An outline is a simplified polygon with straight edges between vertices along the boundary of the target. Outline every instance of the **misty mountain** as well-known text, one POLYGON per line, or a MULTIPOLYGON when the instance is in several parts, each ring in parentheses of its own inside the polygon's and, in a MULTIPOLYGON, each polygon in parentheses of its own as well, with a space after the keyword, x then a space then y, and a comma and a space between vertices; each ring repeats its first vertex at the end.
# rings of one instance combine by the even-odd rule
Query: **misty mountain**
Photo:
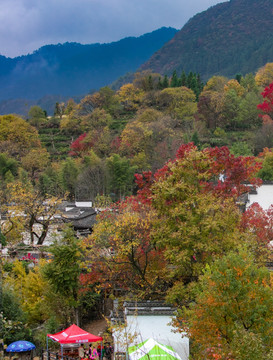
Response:
POLYGON ((112 83, 116 79, 128 72, 134 72, 142 64, 149 59, 150 56, 174 36, 177 31, 176 29, 165 27, 139 37, 129 37, 116 42, 105 44, 100 44, 82 45, 78 43, 69 43, 54 45, 46 45, 29 55, 12 58, 8 58, 4 56, 0 56, 0 80, 2 85, 0 88, 0 100, 20 98, 35 100, 49 94, 53 94, 65 96, 84 95, 90 91, 112 83))

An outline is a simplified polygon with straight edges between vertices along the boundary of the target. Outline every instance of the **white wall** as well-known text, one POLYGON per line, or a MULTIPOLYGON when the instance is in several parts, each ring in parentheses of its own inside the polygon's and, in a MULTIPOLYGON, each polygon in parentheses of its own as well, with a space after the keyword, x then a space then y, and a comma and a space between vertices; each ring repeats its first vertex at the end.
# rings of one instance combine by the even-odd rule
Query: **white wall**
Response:
POLYGON ((77 207, 84 207, 88 208, 89 206, 91 209, 92 205, 92 201, 75 201, 76 208, 77 207))
MULTIPOLYGON (((189 339, 186 337, 182 338, 180 333, 172 332, 175 330, 170 324, 172 318, 169 316, 155 316, 127 316, 127 332, 128 346, 135 345, 144 341, 150 338, 152 338, 161 343, 165 345, 169 345, 173 347, 175 351, 179 354, 182 360, 187 360, 189 356, 189 339)), ((115 349, 115 353, 117 351, 125 352, 126 348, 125 335, 124 336, 125 331, 117 331, 113 333, 115 349)))
POLYGON ((249 194, 249 202, 247 203, 247 207, 256 202, 265 210, 269 208, 272 204, 273 206, 273 185, 263 185, 257 188, 257 194, 249 194))

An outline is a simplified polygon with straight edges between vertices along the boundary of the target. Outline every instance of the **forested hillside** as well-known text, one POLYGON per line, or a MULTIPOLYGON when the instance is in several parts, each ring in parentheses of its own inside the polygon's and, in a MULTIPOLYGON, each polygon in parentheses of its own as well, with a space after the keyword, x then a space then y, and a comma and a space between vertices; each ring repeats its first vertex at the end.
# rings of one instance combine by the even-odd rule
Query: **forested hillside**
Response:
MULTIPOLYGON (((227 146, 234 155, 256 155, 273 146, 271 111, 265 104, 271 99, 269 92, 263 97, 262 92, 273 80, 273 63, 268 63, 255 74, 249 74, 231 79, 220 76, 214 76, 204 85, 199 74, 191 72, 178 76, 175 71, 170 78, 147 72, 136 73, 133 83, 124 84, 117 92, 106 86, 91 95, 87 95, 77 104, 72 100, 56 103, 54 116, 48 117, 43 109, 36 105, 29 109, 27 121, 20 120, 35 131, 37 144, 42 148, 44 157, 40 159, 39 148, 33 150, 29 141, 20 148, 21 141, 15 146, 13 138, 20 135, 9 135, 8 124, 15 126, 16 121, 11 117, 3 123, 1 149, 4 157, 13 159, 16 170, 10 174, 9 168, 3 165, 3 180, 7 176, 6 171, 11 177, 19 175, 19 169, 23 166, 31 178, 44 194, 63 195, 68 192, 69 198, 90 199, 94 202, 97 195, 102 194, 117 200, 135 191, 134 174, 144 171, 155 171, 174 156, 181 144, 193 142, 201 149, 208 147, 227 146)), ((272 178, 271 169, 268 174, 262 174, 265 179, 272 178)))
MULTIPOLYGON (((140 42, 149 53, 152 33, 137 39, 127 39, 111 45, 95 45, 83 47, 77 43, 45 47, 28 57, 19 58, 16 66, 3 56, 0 60, 7 75, 2 74, 2 93, 12 91, 14 83, 5 82, 11 73, 18 71, 18 84, 23 90, 26 79, 36 79, 25 87, 25 93, 32 94, 40 80, 42 89, 67 89, 66 95, 70 94, 69 79, 78 74, 75 86, 86 93, 78 100, 60 97, 55 103, 52 116, 48 116, 44 106, 55 99, 46 95, 39 104, 21 101, 20 106, 28 112, 25 118, 12 114, 0 116, 0 248, 6 249, 1 258, 0 321, 0 337, 5 345, 20 339, 33 341, 38 352, 46 347, 47 334, 52 334, 75 322, 84 327, 96 318, 107 318, 113 299, 121 310, 124 301, 140 302, 157 301, 176 309, 171 322, 176 331, 190 338, 190 358, 197 360, 273 360, 273 287, 272 276, 273 206, 264 209, 256 203, 246 207, 248 193, 268 181, 273 182, 273 62, 265 62, 271 55, 272 3, 265 0, 233 0, 218 5, 194 17, 150 62, 158 71, 142 70, 118 80, 113 88, 105 86, 88 93, 92 77, 88 71, 91 50, 107 50, 113 68, 121 63, 129 65, 122 57, 128 46, 140 42), (79 219, 86 211, 93 216, 84 219, 88 234, 67 221, 79 219), (78 50, 85 59, 80 69, 73 63, 73 53, 77 58, 78 50), (74 200, 92 204, 93 208, 74 207, 74 200), (44 76, 48 77, 48 85, 41 81, 44 76), (117 58, 112 56, 118 45, 117 58)), ((127 331, 123 345, 128 348, 137 331, 117 322, 109 324, 102 338, 110 340, 113 329, 127 331)), ((107 58, 100 64, 100 55, 93 58, 99 83, 110 82, 107 58)), ((135 67, 138 61, 132 48, 131 60, 135 67)), ((158 34, 167 32, 170 36, 174 29, 161 29, 158 34)))
POLYGON ((196 15, 161 49, 154 54, 149 61, 144 64, 140 69, 151 69, 156 72, 170 75, 175 69, 180 73, 184 70, 187 72, 192 71, 202 74, 203 81, 214 75, 234 76, 238 73, 245 75, 245 73, 254 72, 265 63, 273 60, 273 38, 272 34, 273 20, 272 12, 273 8, 272 0, 230 0, 216 5, 203 12, 196 15))
POLYGON ((177 330, 191 337, 191 352, 194 359, 260 359, 271 360, 273 341, 273 291, 271 273, 265 266, 272 263, 273 217, 272 207, 266 211, 256 203, 242 213, 243 204, 240 196, 262 184, 262 180, 273 180, 273 63, 268 63, 253 74, 232 78, 213 76, 203 85, 199 74, 191 72, 180 75, 175 72, 169 77, 146 71, 137 73, 132 83, 124 84, 117 92, 105 86, 92 94, 87 94, 78 105, 72 100, 56 103, 54 116, 48 118, 42 108, 36 105, 29 109, 27 121, 15 115, 0 116, 0 138, 1 222, 0 241, 9 251, 9 257, 3 259, 2 313, 2 336, 5 344, 22 338, 33 341, 40 349, 45 347, 46 334, 55 332, 61 327, 78 321, 83 323, 104 314, 105 300, 162 300, 177 308, 173 323, 177 330), (75 200, 91 201, 98 211, 91 235, 85 238, 78 238, 73 229, 60 222, 60 203, 75 200), (20 258, 22 242, 27 238, 32 249, 44 253, 39 261, 26 251, 20 258), (51 231, 56 231, 56 240, 50 248, 43 246, 51 231))
POLYGON ((103 86, 111 84, 114 80, 128 72, 133 72, 157 50, 163 46, 165 42, 171 39, 177 30, 170 28, 162 28, 151 33, 138 37, 129 37, 116 42, 105 44, 99 44, 83 45, 76 43, 69 43, 54 45, 47 45, 28 55, 14 58, 13 59, 0 56, 0 80, 3 85, 0 89, 0 100, 20 98, 36 100, 46 95, 53 95, 70 96, 83 95, 94 89, 98 89, 103 86))

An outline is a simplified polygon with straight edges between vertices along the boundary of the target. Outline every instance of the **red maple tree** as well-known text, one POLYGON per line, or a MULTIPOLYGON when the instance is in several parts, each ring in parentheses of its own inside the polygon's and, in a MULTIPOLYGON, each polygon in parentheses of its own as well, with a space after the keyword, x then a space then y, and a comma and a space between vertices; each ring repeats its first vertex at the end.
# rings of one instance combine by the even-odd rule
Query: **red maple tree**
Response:
MULTIPOLYGON (((204 169, 201 162, 192 163, 192 165, 200 174, 203 172, 207 174, 207 180, 200 178, 199 182, 202 183, 203 191, 211 192, 220 196, 237 198, 243 193, 249 190, 249 183, 253 187, 261 185, 261 180, 255 177, 258 171, 261 167, 261 162, 257 162, 256 158, 251 156, 247 157, 240 156, 236 157, 230 153, 228 147, 202 149, 200 152, 207 161, 208 166, 204 169)), ((166 177, 171 174, 171 168, 174 164, 177 166, 181 166, 183 160, 187 160, 190 153, 198 151, 196 146, 192 143, 181 145, 176 154, 175 159, 168 162, 153 175, 150 171, 135 175, 137 185, 139 189, 138 194, 139 199, 144 202, 151 202, 152 192, 152 184, 157 181, 166 177)))
MULTIPOLYGON (((265 99, 262 104, 257 105, 257 108, 261 110, 262 110, 262 112, 270 116, 272 120, 273 110, 273 81, 269 86, 265 87, 264 91, 261 93, 264 99, 265 99)), ((259 116, 263 117, 263 113, 259 116)))
POLYGON ((70 145, 71 150, 69 153, 69 155, 74 156, 78 156, 85 152, 91 148, 93 144, 89 141, 87 141, 87 133, 85 133, 81 135, 70 145))

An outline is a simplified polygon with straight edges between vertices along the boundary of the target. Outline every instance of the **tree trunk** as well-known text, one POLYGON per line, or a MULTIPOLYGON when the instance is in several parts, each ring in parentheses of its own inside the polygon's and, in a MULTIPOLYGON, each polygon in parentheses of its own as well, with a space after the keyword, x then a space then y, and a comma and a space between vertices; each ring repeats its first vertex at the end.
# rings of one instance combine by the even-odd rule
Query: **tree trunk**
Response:
POLYGON ((79 307, 76 307, 74 308, 75 312, 75 321, 77 326, 80 326, 80 316, 79 307))
POLYGON ((35 233, 33 228, 35 221, 34 222, 34 218, 32 215, 29 222, 29 227, 31 239, 31 244, 33 245, 35 241, 34 240, 35 233))
POLYGON ((49 228, 49 224, 46 222, 47 223, 43 224, 43 229, 42 233, 39 238, 37 243, 38 245, 42 245, 47 235, 48 230, 49 228))

